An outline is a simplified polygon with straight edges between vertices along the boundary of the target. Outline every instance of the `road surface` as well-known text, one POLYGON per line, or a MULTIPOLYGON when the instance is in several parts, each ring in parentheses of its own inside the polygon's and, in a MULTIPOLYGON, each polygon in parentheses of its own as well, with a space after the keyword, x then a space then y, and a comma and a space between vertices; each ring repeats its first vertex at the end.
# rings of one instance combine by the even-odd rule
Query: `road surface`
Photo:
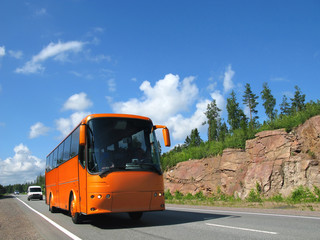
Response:
POLYGON ((55 213, 53 214, 48 211, 48 207, 44 201, 36 200, 28 202, 25 195, 19 195, 16 199, 12 197, 12 201, 17 201, 19 207, 25 215, 33 224, 36 230, 43 239, 92 239, 96 240, 103 239, 149 239, 193 239, 211 239, 221 239, 225 240, 232 239, 301 239, 305 240, 310 239, 320 239, 320 213, 313 213, 314 216, 304 216, 269 213, 258 213, 256 209, 250 210, 223 210, 216 208, 186 207, 182 206, 167 206, 167 211, 146 213, 140 221, 132 221, 127 214, 115 214, 88 218, 84 223, 77 225, 73 224, 71 219, 66 212, 55 213))

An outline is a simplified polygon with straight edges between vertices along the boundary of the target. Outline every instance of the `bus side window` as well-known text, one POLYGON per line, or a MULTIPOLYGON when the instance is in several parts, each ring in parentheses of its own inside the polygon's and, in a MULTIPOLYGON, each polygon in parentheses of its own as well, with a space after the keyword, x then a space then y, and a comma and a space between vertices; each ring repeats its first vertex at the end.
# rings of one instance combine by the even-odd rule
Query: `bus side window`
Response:
POLYGON ((47 156, 46 161, 46 172, 50 171, 50 156, 51 155, 47 156))
POLYGON ((63 157, 63 161, 66 161, 70 159, 70 153, 71 139, 71 135, 65 140, 64 145, 64 150, 63 157))
POLYGON ((63 162, 63 154, 64 142, 60 144, 58 148, 58 153, 57 162, 57 166, 61 165, 63 162))
POLYGON ((57 166, 57 152, 58 148, 54 150, 52 154, 53 154, 52 164, 52 168, 58 167, 57 166))
POLYGON ((79 130, 80 132, 79 126, 72 134, 71 148, 70 153, 70 157, 74 157, 74 156, 78 155, 79 147, 79 130))

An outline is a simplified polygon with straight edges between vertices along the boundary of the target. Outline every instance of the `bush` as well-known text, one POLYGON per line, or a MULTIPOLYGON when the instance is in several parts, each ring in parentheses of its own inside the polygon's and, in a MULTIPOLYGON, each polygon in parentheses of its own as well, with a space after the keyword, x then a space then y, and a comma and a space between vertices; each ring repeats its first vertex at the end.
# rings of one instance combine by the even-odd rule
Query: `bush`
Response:
POLYGON ((171 194, 170 190, 167 190, 164 195, 165 195, 165 199, 168 200, 172 200, 173 199, 173 195, 171 194))
POLYGON ((245 199, 249 202, 262 202, 262 199, 259 193, 253 189, 251 189, 251 190, 248 197, 245 199))
POLYGON ((293 202, 293 203, 310 202, 315 202, 318 200, 316 196, 313 194, 309 188, 301 186, 298 187, 298 188, 294 190, 289 198, 289 200, 293 202))
POLYGON ((175 199, 180 200, 183 198, 183 194, 179 191, 177 190, 174 195, 175 199))

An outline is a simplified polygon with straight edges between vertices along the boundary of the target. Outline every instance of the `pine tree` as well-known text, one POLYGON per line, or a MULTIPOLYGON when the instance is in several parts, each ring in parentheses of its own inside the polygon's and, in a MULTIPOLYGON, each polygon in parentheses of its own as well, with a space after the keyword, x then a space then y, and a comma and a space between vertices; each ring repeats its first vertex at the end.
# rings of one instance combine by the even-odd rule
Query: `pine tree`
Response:
POLYGON ((269 119, 270 120, 274 120, 277 114, 277 113, 274 108, 275 108, 276 102, 276 100, 271 93, 271 91, 266 82, 263 85, 263 89, 261 93, 262 95, 261 97, 264 101, 263 105, 265 109, 265 112, 269 119))
POLYGON ((243 103, 249 108, 250 122, 251 123, 255 123, 258 118, 258 116, 254 116, 252 115, 256 115, 258 111, 256 109, 258 102, 256 101, 258 98, 258 96, 257 96, 252 92, 250 84, 247 83, 245 87, 246 89, 243 98, 243 103))
POLYGON ((227 104, 228 120, 229 126, 230 124, 231 131, 235 131, 235 130, 240 128, 241 126, 241 122, 245 122, 243 120, 246 118, 243 112, 244 111, 240 109, 239 104, 237 101, 236 96, 234 91, 232 91, 230 95, 231 95, 230 98, 227 99, 227 104))
POLYGON ((287 99, 286 95, 283 95, 282 103, 280 105, 281 115, 290 115, 291 112, 290 105, 288 102, 288 97, 287 99))
POLYGON ((204 124, 208 123, 209 127, 208 128, 208 139, 209 141, 213 141, 218 139, 219 131, 219 127, 221 124, 220 115, 221 109, 218 108, 215 99, 213 99, 213 101, 209 104, 207 106, 207 110, 205 113, 206 116, 208 120, 207 121, 202 124, 204 124))
POLYGON ((184 144, 186 146, 184 147, 195 146, 200 146, 200 144, 204 141, 201 138, 197 128, 196 128, 192 130, 190 136, 187 136, 187 137, 184 144))
POLYGON ((295 92, 294 98, 291 99, 292 103, 291 107, 292 111, 292 112, 296 112, 301 111, 305 109, 305 94, 302 94, 300 88, 297 86, 295 86, 296 91, 295 92))

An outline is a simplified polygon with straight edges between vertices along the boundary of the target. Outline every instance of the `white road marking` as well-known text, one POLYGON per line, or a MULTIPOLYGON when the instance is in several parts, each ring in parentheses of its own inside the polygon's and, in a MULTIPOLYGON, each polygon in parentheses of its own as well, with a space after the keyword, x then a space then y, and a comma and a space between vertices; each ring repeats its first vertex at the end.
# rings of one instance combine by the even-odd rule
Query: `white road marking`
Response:
POLYGON ((192 208, 188 208, 170 207, 166 207, 167 210, 187 211, 192 212, 202 212, 215 213, 234 214, 254 215, 265 216, 285 217, 288 218, 294 218, 309 219, 320 220, 320 217, 305 216, 291 215, 274 214, 270 213, 261 213, 251 212, 247 212, 220 210, 201 209, 192 208))
POLYGON ((81 240, 81 238, 77 237, 77 236, 70 232, 66 229, 61 226, 50 219, 44 215, 32 208, 27 204, 18 198, 16 196, 16 199, 23 203, 25 205, 30 209, 36 213, 47 221, 54 226, 67 235, 74 240, 81 240))
POLYGON ((239 230, 248 231, 261 233, 272 234, 274 235, 279 233, 276 232, 273 232, 260 230, 254 229, 244 228, 231 226, 221 225, 216 224, 206 223, 206 225, 217 227, 226 228, 239 230))

